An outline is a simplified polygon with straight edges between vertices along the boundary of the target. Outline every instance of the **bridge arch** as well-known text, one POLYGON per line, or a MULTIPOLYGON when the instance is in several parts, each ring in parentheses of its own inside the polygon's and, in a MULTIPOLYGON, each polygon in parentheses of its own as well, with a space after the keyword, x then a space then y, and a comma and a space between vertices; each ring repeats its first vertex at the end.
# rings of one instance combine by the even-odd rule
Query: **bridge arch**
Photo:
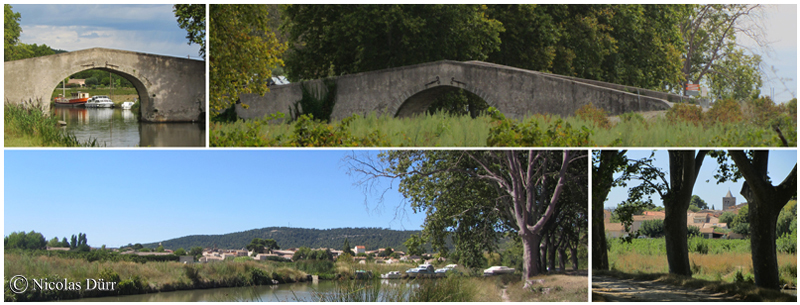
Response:
POLYGON ((84 70, 97 69, 114 73, 131 82, 137 90, 141 103, 142 120, 149 122, 190 122, 204 120, 206 110, 205 85, 205 62, 196 60, 119 50, 100 48, 95 48, 14 61, 4 62, 4 100, 8 103, 18 103, 27 102, 40 103, 42 108, 49 112, 50 97, 61 81, 69 76, 84 70))
POLYGON ((419 115, 427 111, 435 101, 439 97, 447 93, 462 89, 471 94, 480 98, 490 106, 496 107, 489 97, 484 91, 472 86, 461 85, 463 86, 445 84, 424 88, 414 87, 403 92, 398 95, 394 104, 399 105, 394 114, 395 117, 409 117, 419 115))

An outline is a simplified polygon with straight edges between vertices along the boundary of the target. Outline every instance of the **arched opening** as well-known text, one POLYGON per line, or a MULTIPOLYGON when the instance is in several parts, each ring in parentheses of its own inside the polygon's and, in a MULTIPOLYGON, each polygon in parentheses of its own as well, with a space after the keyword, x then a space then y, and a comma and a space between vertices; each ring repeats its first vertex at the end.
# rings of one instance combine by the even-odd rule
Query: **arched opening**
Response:
POLYGON ((51 113, 67 124, 62 128, 76 136, 78 140, 83 142, 97 140, 98 145, 107 146, 141 146, 140 128, 141 114, 151 103, 148 97, 148 91, 143 82, 132 75, 110 68, 89 68, 79 67, 74 70, 65 72, 58 83, 54 84, 50 99, 51 107, 51 113), (71 100, 84 100, 83 104, 63 103, 71 100), (131 109, 125 109, 132 104, 131 109), (61 99, 61 103, 56 102, 61 99))
POLYGON ((443 85, 420 91, 406 99, 399 108, 395 116, 398 117, 409 117, 418 115, 424 113, 431 113, 444 112, 453 115, 468 115, 472 117, 476 117, 486 110, 490 106, 484 99, 468 90, 458 87, 443 85))

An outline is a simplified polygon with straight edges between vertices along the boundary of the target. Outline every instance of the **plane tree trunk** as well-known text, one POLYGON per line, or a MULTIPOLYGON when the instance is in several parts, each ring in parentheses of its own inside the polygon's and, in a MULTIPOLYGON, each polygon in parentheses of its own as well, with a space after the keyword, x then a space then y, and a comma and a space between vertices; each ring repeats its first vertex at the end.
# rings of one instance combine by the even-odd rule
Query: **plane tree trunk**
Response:
POLYGON ((797 188, 796 165, 786 178, 777 186, 772 185, 767 174, 768 157, 769 151, 758 150, 753 152, 752 160, 742 151, 730 151, 729 154, 736 164, 746 181, 740 193, 747 199, 749 212, 751 251, 756 286, 769 289, 779 289, 780 285, 776 248, 776 227, 777 219, 782 208, 796 193, 797 188))

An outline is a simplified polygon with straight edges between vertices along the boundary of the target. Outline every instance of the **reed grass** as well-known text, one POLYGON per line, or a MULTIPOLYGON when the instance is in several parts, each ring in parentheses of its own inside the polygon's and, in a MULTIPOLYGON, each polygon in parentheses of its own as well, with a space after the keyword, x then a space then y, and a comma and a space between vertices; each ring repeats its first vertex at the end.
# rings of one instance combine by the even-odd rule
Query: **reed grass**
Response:
POLYGON ((77 139, 75 135, 66 132, 59 127, 58 118, 52 117, 45 113, 38 103, 28 102, 29 103, 17 104, 4 103, 4 145, 8 147, 31 146, 72 147, 95 147, 99 145, 95 139, 82 142, 77 139))

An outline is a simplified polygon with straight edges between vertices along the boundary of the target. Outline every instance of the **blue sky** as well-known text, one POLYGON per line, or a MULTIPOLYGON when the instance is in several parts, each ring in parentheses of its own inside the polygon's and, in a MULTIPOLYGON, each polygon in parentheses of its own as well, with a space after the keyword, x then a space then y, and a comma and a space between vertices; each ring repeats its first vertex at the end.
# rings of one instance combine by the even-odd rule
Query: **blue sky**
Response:
MULTIPOLYGON (((747 201, 739 192, 744 181, 742 178, 737 183, 729 182, 721 184, 717 184, 713 176, 719 166, 714 158, 706 157, 701 167, 701 171, 693 190, 693 194, 697 195, 701 198, 711 207, 713 205, 717 210, 721 209, 722 203, 722 198, 726 195, 729 190, 736 199, 737 205, 747 201)), ((769 160, 768 173, 775 185, 779 184, 797 163, 797 154, 796 150, 774 150, 770 152, 769 160)), ((614 207, 618 204, 627 199, 627 188, 617 187, 619 188, 612 188, 604 205, 607 208, 614 207)), ((669 179, 668 172, 669 167, 668 162, 667 150, 657 150, 655 157, 655 165, 667 172, 667 179, 669 179)), ((629 150, 627 154, 629 159, 638 159, 649 156, 652 150, 629 150)), ((657 194, 652 197, 654 204, 664 207, 661 201, 657 194)), ((628 183, 629 188, 642 184, 640 181, 634 180, 628 183)))
POLYGON ((23 31, 20 37, 21 42, 31 44, 45 44, 53 48, 72 51, 98 47, 117 49, 180 57, 200 59, 198 52, 201 46, 195 44, 187 45, 186 31, 179 27, 171 4, 125 5, 35 5, 12 4, 12 10, 21 14, 20 24, 23 31))
POLYGON ((387 193, 384 208, 374 212, 375 200, 370 196, 368 210, 363 192, 352 185, 355 178, 348 176, 340 159, 353 151, 335 150, 242 150, 232 151, 188 150, 178 151, 160 150, 138 151, 112 150, 6 150, 4 158, 4 236, 16 231, 38 231, 48 239, 86 232, 90 246, 106 245, 112 247, 134 243, 154 242, 193 234, 222 234, 272 226, 288 226, 302 228, 376 227, 404 230, 419 230, 425 215, 413 214, 409 207, 406 218, 395 219, 393 208, 402 202, 402 195, 397 192, 397 184, 387 193))

